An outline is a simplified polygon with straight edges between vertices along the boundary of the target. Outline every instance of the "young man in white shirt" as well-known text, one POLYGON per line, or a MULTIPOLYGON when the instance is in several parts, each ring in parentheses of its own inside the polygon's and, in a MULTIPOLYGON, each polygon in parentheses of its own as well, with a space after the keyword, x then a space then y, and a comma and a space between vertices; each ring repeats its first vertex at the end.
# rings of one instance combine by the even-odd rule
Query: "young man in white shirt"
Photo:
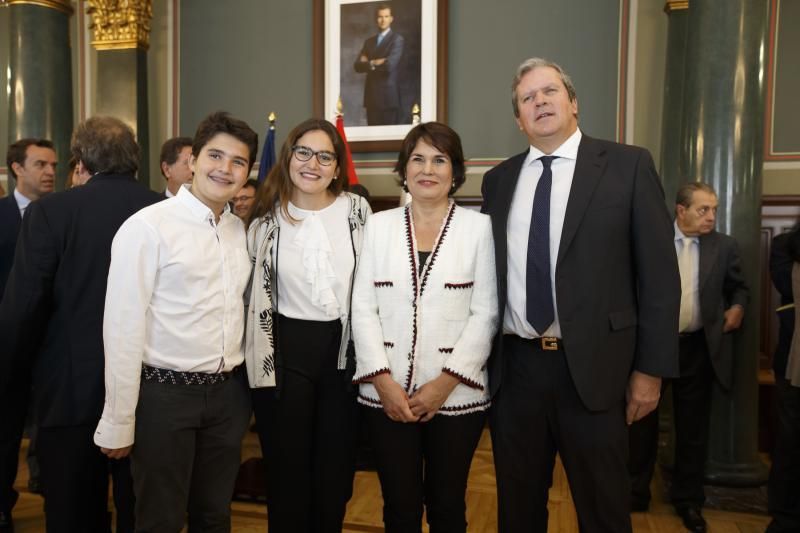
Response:
POLYGON ((249 390, 240 367, 243 361, 242 343, 244 322, 243 293, 249 279, 250 267, 243 222, 230 211, 228 203, 246 180, 257 154, 257 134, 245 123, 224 113, 214 113, 201 122, 194 139, 190 166, 195 176, 190 188, 181 188, 175 197, 142 210, 126 221, 113 240, 104 319, 104 341, 106 356, 106 404, 93 440, 111 458, 131 454, 135 493, 137 531, 180 531, 188 512, 189 531, 230 531, 230 501, 239 465, 241 441, 250 418, 249 390))

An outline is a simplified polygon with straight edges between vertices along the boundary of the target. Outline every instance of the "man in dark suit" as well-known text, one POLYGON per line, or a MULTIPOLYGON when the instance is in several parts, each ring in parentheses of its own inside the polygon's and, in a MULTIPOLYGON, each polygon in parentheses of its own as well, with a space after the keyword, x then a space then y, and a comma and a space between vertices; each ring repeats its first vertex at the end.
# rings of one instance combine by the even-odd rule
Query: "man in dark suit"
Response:
MULTIPOLYGON (((688 530, 702 533, 707 529, 701 511, 705 498, 703 487, 704 468, 707 451, 712 384, 715 378, 725 391, 731 388, 732 376, 732 350, 730 333, 740 327, 749 293, 742 274, 736 241, 731 237, 714 231, 718 201, 714 189, 707 184, 695 182, 683 185, 677 192, 674 231, 675 248, 678 259, 682 286, 679 328, 680 377, 671 381, 674 406, 675 437, 675 462, 671 488, 671 500, 688 530)), ((658 429, 658 414, 654 412, 630 428, 630 466, 632 478, 632 510, 646 511, 650 498, 649 487, 657 455, 658 429)))
MULTIPOLYGON (((14 192, 0 200, 0 300, 4 292, 7 279, 13 263, 19 228, 25 211, 30 203, 53 191, 57 158, 52 142, 45 139, 24 138, 10 145, 7 152, 6 162, 10 177, 17 183, 14 192)), ((0 394, 0 532, 13 531, 11 511, 18 497, 13 487, 18 467, 19 449, 28 410, 30 391, 30 366, 25 364, 12 370, 16 378, 7 392, 0 394)), ((36 472, 32 471, 31 475, 35 480, 36 472)))
POLYGON ((490 363, 490 386, 494 398, 490 417, 498 490, 499 531, 547 531, 547 504, 556 452, 560 455, 568 477, 582 531, 619 533, 631 530, 628 500, 630 492, 627 468, 627 425, 653 411, 659 399, 661 378, 677 375, 678 276, 669 217, 664 205, 663 192, 650 155, 645 149, 588 138, 577 127, 578 104, 573 84, 558 64, 534 57, 520 64, 512 85, 512 103, 518 127, 526 133, 531 148, 488 171, 483 182, 483 210, 492 217, 498 279, 499 308, 504 310, 502 330, 496 338, 490 363))
MULTIPOLYGON (((70 148, 80 170, 85 169, 92 176, 84 186, 49 195, 29 205, 23 218, 17 251, 0 308, 0 329, 3 333, 3 350, 0 354, 0 394, 7 394, 16 378, 13 369, 32 364, 33 403, 38 429, 37 456, 40 463, 48 532, 107 531, 109 527, 107 510, 109 461, 93 444, 92 437, 104 404, 104 358, 102 328, 106 284, 112 238, 124 220, 143 207, 159 200, 159 195, 142 187, 135 179, 140 154, 132 130, 116 118, 94 117, 77 126, 70 148)), ((125 463, 112 462, 112 472, 116 473, 114 487, 118 513, 117 530, 133 530, 131 500, 117 497, 122 488, 133 494, 125 463)))
POLYGON ((385 125, 398 124, 400 119, 399 68, 404 49, 404 38, 390 29, 393 19, 391 8, 388 4, 380 4, 376 10, 376 18, 379 34, 366 39, 354 67, 356 72, 366 73, 364 92, 364 106, 367 112, 367 125, 385 125))

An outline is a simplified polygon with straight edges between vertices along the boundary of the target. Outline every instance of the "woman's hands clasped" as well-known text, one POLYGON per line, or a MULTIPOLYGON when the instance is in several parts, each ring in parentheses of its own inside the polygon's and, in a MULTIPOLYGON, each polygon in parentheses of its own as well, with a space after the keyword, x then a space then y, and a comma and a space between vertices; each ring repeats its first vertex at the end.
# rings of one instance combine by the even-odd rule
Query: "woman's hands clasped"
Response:
POLYGON ((459 382, 455 377, 442 373, 435 379, 425 384, 414 392, 413 396, 409 398, 402 386, 393 379, 390 374, 381 374, 373 378, 373 384, 382 402, 384 411, 391 420, 399 422, 427 422, 433 418, 459 382))

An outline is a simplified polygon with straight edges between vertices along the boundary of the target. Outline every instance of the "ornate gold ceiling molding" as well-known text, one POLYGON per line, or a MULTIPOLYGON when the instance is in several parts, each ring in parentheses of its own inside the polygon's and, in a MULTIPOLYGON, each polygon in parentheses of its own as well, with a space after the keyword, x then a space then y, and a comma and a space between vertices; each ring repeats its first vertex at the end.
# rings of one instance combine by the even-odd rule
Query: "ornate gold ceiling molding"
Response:
POLYGON ((92 44, 97 50, 120 49, 133 49, 138 48, 146 50, 149 48, 149 42, 150 22, 152 18, 152 0, 88 0, 89 6, 86 13, 91 16, 92 21, 89 27, 93 32, 92 44))
POLYGON ((665 13, 669 14, 674 11, 680 10, 684 10, 689 8, 689 0, 668 0, 665 5, 664 8, 665 13))
POLYGON ((73 14, 74 10, 71 4, 70 0, 5 0, 0 3, 8 5, 34 5, 54 9, 60 11, 69 15, 73 14))

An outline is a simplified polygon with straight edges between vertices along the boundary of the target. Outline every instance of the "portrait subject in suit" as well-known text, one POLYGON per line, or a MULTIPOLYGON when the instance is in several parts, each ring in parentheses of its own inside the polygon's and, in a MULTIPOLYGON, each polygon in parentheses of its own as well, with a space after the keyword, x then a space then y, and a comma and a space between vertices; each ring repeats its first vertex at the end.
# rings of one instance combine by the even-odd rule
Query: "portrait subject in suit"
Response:
POLYGON ((487 172, 482 183, 483 211, 491 216, 495 249, 501 330, 495 338, 489 366, 489 381, 492 400, 490 419, 498 492, 498 523, 500 532, 546 532, 548 523, 547 503, 556 453, 560 454, 569 482, 582 532, 630 532, 627 425, 653 411, 658 402, 662 378, 678 375, 677 330, 680 286, 670 223, 661 185, 650 154, 644 149, 591 138, 578 128, 578 101, 572 81, 558 64, 534 57, 520 64, 512 83, 512 105, 517 124, 531 146, 487 172))
POLYGON ((387 4, 380 4, 376 9, 375 14, 378 33, 366 39, 354 65, 355 72, 365 73, 363 106, 367 109, 367 125, 388 125, 400 123, 400 64, 403 58, 405 43, 404 37, 392 30, 391 26, 393 21, 392 8, 387 4))
MULTIPOLYGON (((715 220, 718 202, 714 189, 709 184, 694 182, 683 185, 677 192, 674 227, 674 246, 679 266, 681 282, 679 329, 680 376, 668 382, 672 388, 675 435, 675 457, 671 488, 671 501, 689 531, 701 533, 706 531, 706 523, 700 512, 705 500, 703 487, 704 469, 708 443, 712 384, 716 381, 725 390, 731 389, 733 361, 732 333, 741 326, 749 291, 743 277, 737 243, 732 237, 715 231, 715 220)), ((656 460, 658 441, 658 415, 655 411, 631 427, 630 442, 632 489, 632 510, 646 511, 650 500, 649 487, 656 460)))

